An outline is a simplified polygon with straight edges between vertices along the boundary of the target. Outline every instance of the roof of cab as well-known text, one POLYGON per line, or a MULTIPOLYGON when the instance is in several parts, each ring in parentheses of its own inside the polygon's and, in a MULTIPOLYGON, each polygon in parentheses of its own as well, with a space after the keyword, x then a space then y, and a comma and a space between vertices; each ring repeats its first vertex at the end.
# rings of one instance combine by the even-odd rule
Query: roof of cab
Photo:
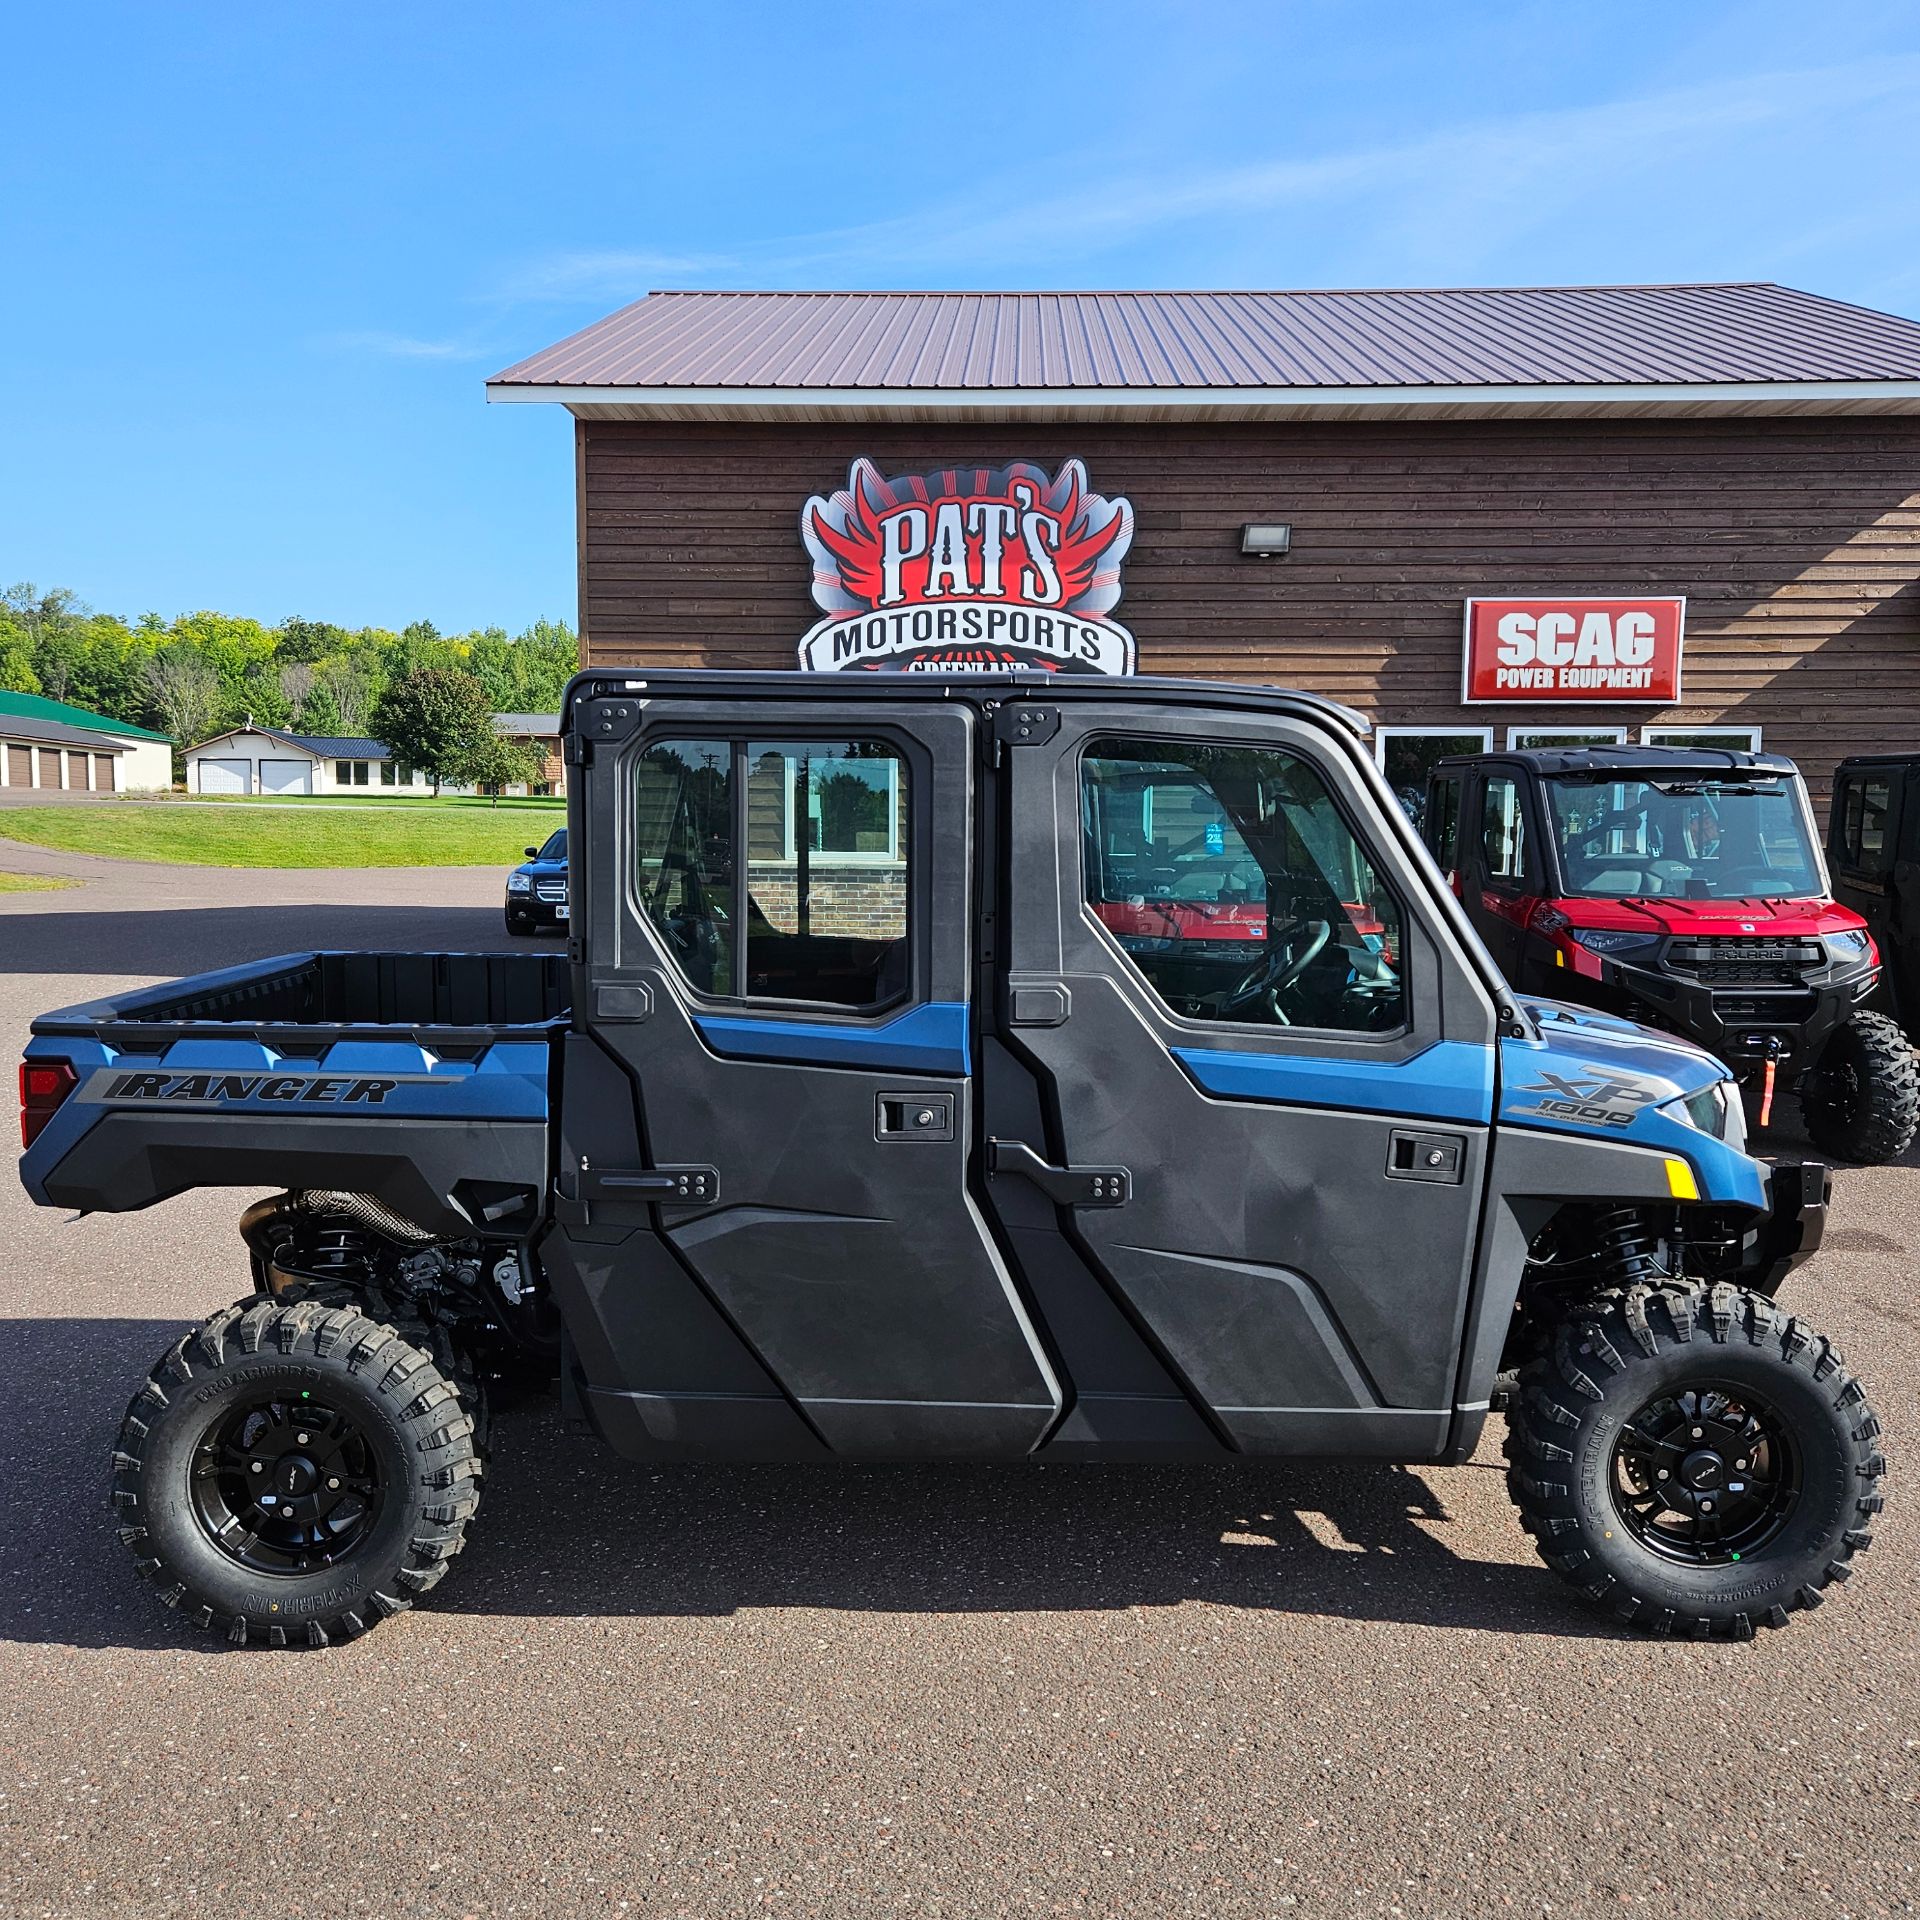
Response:
POLYGON ((1664 778, 1709 777, 1745 773, 1773 776, 1795 776, 1799 770, 1792 760, 1782 755, 1694 747, 1620 746, 1510 750, 1446 757, 1435 763, 1435 769, 1498 763, 1516 764, 1537 775, 1599 778, 1642 775, 1664 778))
POLYGON ((573 676, 562 699, 562 726, 569 724, 574 701, 600 694, 647 693, 664 695, 821 701, 828 704, 877 699, 973 700, 979 702, 1035 699, 1063 703, 1076 699, 1186 706, 1210 705, 1305 715, 1365 739, 1373 724, 1363 713, 1323 696, 1283 687, 1145 675, 1056 674, 1015 668, 993 673, 743 671, 596 667, 573 676))

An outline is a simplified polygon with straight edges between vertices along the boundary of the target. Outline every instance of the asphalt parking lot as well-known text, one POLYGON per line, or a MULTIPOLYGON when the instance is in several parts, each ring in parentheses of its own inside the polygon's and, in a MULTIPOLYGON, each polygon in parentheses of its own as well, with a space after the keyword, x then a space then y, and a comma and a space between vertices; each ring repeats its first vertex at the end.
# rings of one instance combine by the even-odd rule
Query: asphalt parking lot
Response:
MULTIPOLYGON (((234 1651, 189 1632, 140 1589, 102 1510, 107 1446, 148 1361, 186 1324, 245 1290, 236 1194, 198 1193, 146 1215, 67 1221, 0 1180, 5 1411, 0 1431, 0 1915, 923 1915, 1326 1916, 1711 1912, 1718 1919, 1909 1914, 1920 1904, 1920 1642, 1912 1436, 1920 1432, 1920 1155, 1907 1166, 1842 1172, 1828 1246, 1783 1297, 1838 1339, 1885 1421, 1892 1476, 1878 1540, 1828 1606, 1749 1646, 1648 1642, 1591 1620, 1529 1553, 1488 1446, 1462 1469, 666 1470, 628 1469, 533 1405, 500 1418, 488 1501, 463 1557, 425 1605, 358 1643, 296 1656, 234 1651)), ((97 863, 0 845, 0 866, 85 874, 73 891, 0 896, 0 1052, 13 1057, 35 1012, 142 981, 303 946, 503 946, 497 872, 238 872, 97 863)))

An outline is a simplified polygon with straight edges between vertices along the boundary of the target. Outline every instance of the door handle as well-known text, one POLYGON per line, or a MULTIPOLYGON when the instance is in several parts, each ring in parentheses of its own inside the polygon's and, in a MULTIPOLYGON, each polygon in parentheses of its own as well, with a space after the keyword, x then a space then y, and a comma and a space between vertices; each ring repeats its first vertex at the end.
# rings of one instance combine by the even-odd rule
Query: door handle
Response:
POLYGON ((988 1139, 988 1175, 1010 1174, 1027 1179, 1057 1205, 1110 1207, 1125 1204, 1131 1197, 1131 1173, 1123 1167, 1060 1167, 1050 1164, 1026 1143, 988 1139))

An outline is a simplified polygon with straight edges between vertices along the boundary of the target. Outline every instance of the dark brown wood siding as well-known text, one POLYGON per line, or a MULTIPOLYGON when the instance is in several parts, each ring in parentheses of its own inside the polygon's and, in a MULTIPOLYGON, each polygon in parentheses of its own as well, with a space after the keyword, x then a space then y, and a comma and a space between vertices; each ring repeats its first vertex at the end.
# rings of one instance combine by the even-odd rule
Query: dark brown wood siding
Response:
POLYGON ((816 617, 797 521, 807 496, 843 485, 851 459, 865 453, 890 472, 1083 456, 1096 489, 1131 499, 1138 522, 1118 617, 1139 639, 1141 670, 1287 683, 1334 696, 1395 725, 1618 725, 1739 723, 1764 727, 1767 747, 1796 755, 1819 788, 1841 754, 1920 743, 1920 419, 1382 424, 877 426, 580 423, 581 607, 590 664, 785 667, 816 617), (1681 593, 1689 598, 1684 706, 1460 707, 1462 603, 1471 593, 1681 593), (1238 529, 1253 519, 1290 522, 1294 549, 1284 560, 1242 558, 1238 529))

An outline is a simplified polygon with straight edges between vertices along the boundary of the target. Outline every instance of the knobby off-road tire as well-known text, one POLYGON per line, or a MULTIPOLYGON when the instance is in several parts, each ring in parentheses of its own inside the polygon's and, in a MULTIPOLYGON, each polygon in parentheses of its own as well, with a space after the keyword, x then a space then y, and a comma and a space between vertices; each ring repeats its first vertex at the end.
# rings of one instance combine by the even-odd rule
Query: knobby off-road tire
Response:
POLYGON ((428 1354, 358 1310, 265 1297, 223 1310, 164 1354, 129 1408, 113 1458, 112 1498, 122 1537, 165 1603, 236 1644, 320 1646, 364 1632, 440 1581, 478 1505, 480 1487, 471 1413, 428 1354), (328 1508, 318 1521, 272 1519, 248 1498, 268 1485, 299 1493, 305 1512, 328 1508))
POLYGON ((1603 1612, 1651 1632, 1748 1639, 1759 1626, 1785 1627, 1793 1610, 1818 1607, 1829 1584, 1849 1578, 1851 1556, 1868 1545, 1885 1464, 1876 1447, 1879 1422, 1830 1343, 1762 1296, 1725 1286, 1671 1284, 1610 1291, 1575 1307, 1523 1368, 1508 1419, 1509 1489, 1544 1561, 1603 1612), (1744 1532, 1712 1546, 1713 1523, 1696 1509, 1701 1497, 1744 1532), (1769 1508, 1760 1497, 1766 1479, 1782 1497, 1769 1508), (1678 1437, 1674 1448, 1654 1444, 1662 1433, 1678 1437))
POLYGON ((1802 1099, 1802 1114, 1808 1136, 1823 1152, 1855 1163, 1880 1164, 1895 1158, 1910 1145, 1920 1124, 1920 1062, 1902 1030, 1894 1021, 1877 1013, 1857 1012, 1831 1037, 1820 1058, 1814 1085, 1802 1099))

